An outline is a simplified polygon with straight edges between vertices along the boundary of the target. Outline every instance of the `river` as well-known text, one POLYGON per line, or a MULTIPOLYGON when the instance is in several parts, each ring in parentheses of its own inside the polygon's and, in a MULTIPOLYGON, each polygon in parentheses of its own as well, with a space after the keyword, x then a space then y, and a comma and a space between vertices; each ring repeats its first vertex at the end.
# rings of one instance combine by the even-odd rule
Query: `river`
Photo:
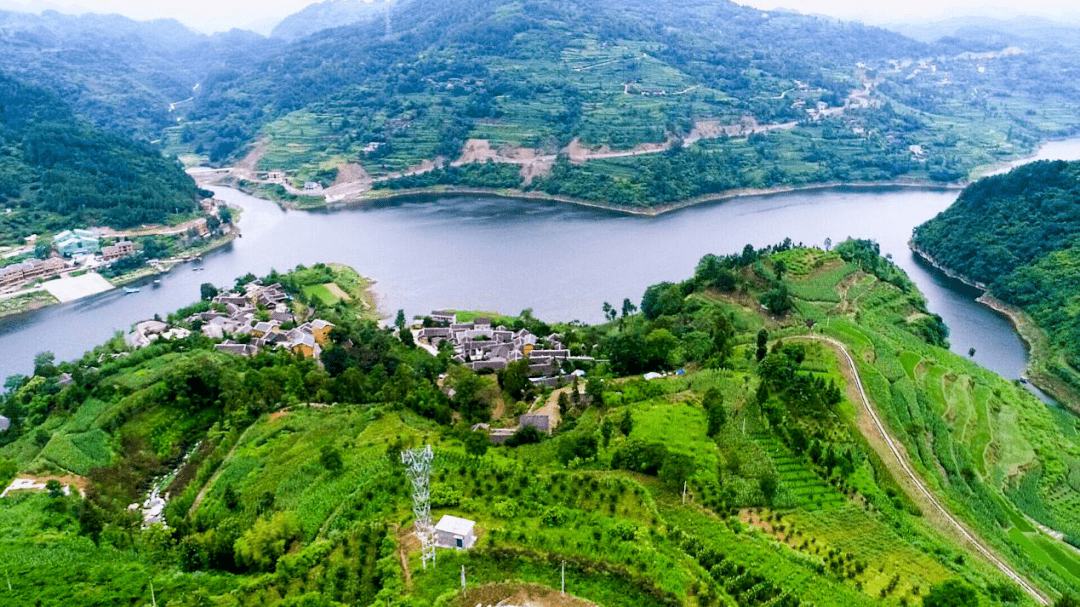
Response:
MULTIPOLYGON (((1026 349, 1005 318, 973 300, 979 293, 921 264, 906 246, 913 228, 948 207, 956 199, 957 191, 895 188, 846 188, 748 197, 693 207, 656 217, 639 217, 559 203, 478 197, 457 197, 397 203, 332 212, 288 211, 230 188, 215 187, 216 197, 243 208, 240 223, 244 236, 195 264, 182 264, 161 278, 161 285, 142 284, 141 293, 129 294, 116 290, 74 302, 0 319, 0 377, 31 372, 33 354, 49 349, 61 360, 70 360, 140 320, 165 314, 199 299, 199 284, 231 285, 236 277, 251 271, 258 275, 323 261, 347 263, 377 281, 380 309, 388 316, 403 308, 409 317, 442 307, 485 310, 513 314, 530 307, 537 317, 554 321, 601 322, 605 300, 619 306, 625 297, 637 303, 648 284, 688 278, 702 255, 736 253, 747 243, 760 247, 791 237, 794 242, 820 246, 829 237, 835 244, 848 236, 875 239, 927 296, 931 310, 943 316, 950 328, 952 349, 964 355, 974 346, 976 362, 1008 378, 1018 378, 1028 362, 1026 349)), ((1058 157, 1080 157, 1080 140, 1048 143, 1058 157)))

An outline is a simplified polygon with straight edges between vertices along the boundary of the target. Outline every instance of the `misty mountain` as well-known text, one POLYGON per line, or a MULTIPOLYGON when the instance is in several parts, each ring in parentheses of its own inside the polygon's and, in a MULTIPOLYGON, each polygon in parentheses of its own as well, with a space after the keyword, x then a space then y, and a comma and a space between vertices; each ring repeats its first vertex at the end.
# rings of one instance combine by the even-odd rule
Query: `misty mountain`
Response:
POLYGON ((155 148, 98 129, 79 118, 52 91, 13 79, 0 73, 0 203, 5 211, 0 216, 0 242, 11 243, 32 232, 55 232, 80 224, 126 226, 164 221, 174 214, 192 212, 201 193, 176 162, 165 158, 155 148))
POLYGON ((286 18, 274 27, 270 37, 292 41, 326 29, 349 25, 365 19, 384 16, 389 0, 325 0, 325 1, 309 5, 300 11, 286 18))
POLYGON ((191 97, 193 88, 208 71, 251 60, 251 53, 262 53, 281 44, 249 32, 236 31, 208 36, 191 31, 175 20, 136 21, 117 15, 68 15, 46 10, 40 15, 0 11, 0 70, 18 78, 50 89, 69 102, 75 111, 90 118, 100 126, 131 136, 152 139, 159 136, 163 128, 176 122, 176 116, 170 114, 170 104, 191 97))
MULTIPOLYGON (((544 121, 537 138, 561 140, 582 134, 575 108, 582 103, 605 103, 600 97, 623 89, 622 83, 657 79, 689 88, 708 90, 717 113, 744 112, 768 121, 776 118, 797 119, 804 112, 791 112, 784 100, 770 102, 798 79, 837 102, 856 85, 849 74, 856 62, 929 55, 929 46, 883 29, 787 13, 766 13, 727 2, 688 0, 659 4, 642 0, 604 0, 586 4, 564 0, 448 2, 441 0, 414 0, 393 5, 390 36, 381 18, 321 32, 299 40, 246 71, 242 69, 216 75, 198 93, 190 119, 213 130, 199 128, 198 142, 216 160, 232 154, 265 123, 311 104, 339 106, 399 105, 406 94, 425 89, 435 98, 424 99, 425 113, 445 125, 485 116, 498 97, 544 99, 549 114, 564 118, 544 121), (571 55, 597 55, 598 61, 618 67, 617 74, 605 69, 603 94, 596 89, 588 67, 559 65, 571 55)), ((652 128, 662 131, 677 102, 659 99, 652 128)))

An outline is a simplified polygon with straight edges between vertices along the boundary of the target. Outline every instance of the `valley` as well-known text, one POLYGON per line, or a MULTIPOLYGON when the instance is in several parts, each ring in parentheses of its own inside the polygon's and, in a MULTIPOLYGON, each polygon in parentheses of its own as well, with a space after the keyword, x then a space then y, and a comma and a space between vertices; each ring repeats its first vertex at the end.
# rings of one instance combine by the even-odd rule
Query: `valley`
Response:
POLYGON ((1075 256, 1080 147, 1079 26, 1033 19, 960 19, 885 28, 792 10, 762 10, 721 0, 473 0, 331 1, 315 3, 261 31, 196 32, 175 20, 136 21, 122 15, 0 12, 0 368, 0 603, 198 607, 749 606, 1075 607, 1080 601, 1080 407, 1075 256))

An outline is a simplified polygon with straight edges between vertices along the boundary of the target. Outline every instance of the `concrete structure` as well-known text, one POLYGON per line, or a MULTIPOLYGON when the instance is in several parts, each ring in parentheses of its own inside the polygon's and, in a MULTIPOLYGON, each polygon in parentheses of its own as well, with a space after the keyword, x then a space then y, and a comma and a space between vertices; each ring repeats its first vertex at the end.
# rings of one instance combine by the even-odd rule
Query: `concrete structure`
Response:
POLYGON ((74 230, 66 230, 56 235, 54 242, 55 247, 63 256, 70 256, 80 254, 87 254, 100 252, 99 238, 90 231, 82 229, 76 229, 74 230))
POLYGON ((5 416, 0 415, 0 432, 4 432, 8 430, 11 424, 10 419, 5 416))
POLYGON ((0 268, 0 287, 19 285, 40 278, 50 277, 63 271, 67 266, 61 258, 50 258, 45 260, 33 259, 28 259, 21 262, 0 268))
POLYGON ((475 528, 475 522, 470 520, 448 515, 444 515, 435 526, 435 536, 436 546, 442 548, 450 548, 466 550, 470 549, 476 541, 475 528))
POLYGON ((107 246, 101 248, 101 254, 104 261, 109 262, 135 253, 135 246, 132 241, 122 240, 113 245, 107 246))
POLYGON ((534 427, 543 432, 550 433, 551 429, 551 420, 547 415, 539 414, 526 414, 519 417, 519 421, 520 427, 530 426, 534 427))

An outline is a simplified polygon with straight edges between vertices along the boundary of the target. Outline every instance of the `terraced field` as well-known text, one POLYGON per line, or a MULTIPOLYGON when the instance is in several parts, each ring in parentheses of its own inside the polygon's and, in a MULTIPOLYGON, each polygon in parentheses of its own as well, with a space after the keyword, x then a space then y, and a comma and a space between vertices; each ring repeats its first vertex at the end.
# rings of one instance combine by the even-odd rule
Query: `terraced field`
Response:
MULTIPOLYGON (((839 305, 832 305, 819 322, 825 322, 825 332, 845 342, 857 360, 868 393, 894 433, 902 441, 924 479, 953 502, 971 509, 965 518, 1002 551, 1024 554, 1030 565, 1059 589, 1080 585, 1075 551, 1026 523, 1020 511, 1047 527, 1072 536, 1080 530, 1080 483, 1072 483, 1080 451, 1074 419, 1062 418, 1063 412, 1051 410, 1022 387, 1010 383, 964 359, 925 344, 906 328, 911 317, 909 297, 898 287, 879 281, 857 280, 847 288, 839 305), (873 335, 864 326, 875 327, 873 335)), ((835 299, 823 285, 836 283, 837 271, 801 252, 790 259, 791 290, 801 311, 812 314, 835 299)))

